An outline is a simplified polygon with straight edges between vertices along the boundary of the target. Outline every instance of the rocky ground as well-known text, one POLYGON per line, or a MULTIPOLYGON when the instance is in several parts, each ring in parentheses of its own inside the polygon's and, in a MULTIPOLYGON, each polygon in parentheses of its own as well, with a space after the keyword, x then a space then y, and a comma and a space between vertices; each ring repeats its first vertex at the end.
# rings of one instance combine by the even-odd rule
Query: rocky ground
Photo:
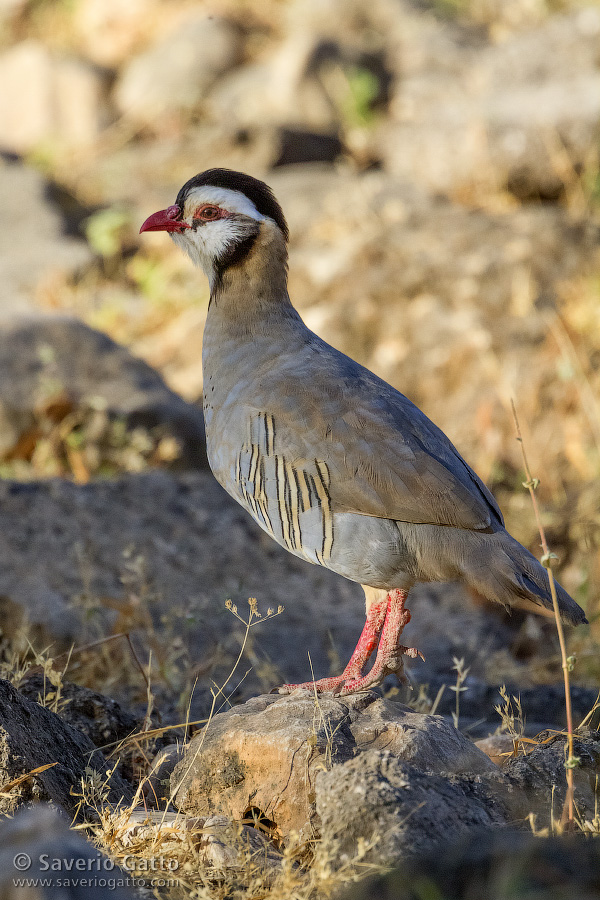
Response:
POLYGON ((459 897, 599 896, 597 832, 598 662, 600 375, 600 6, 574 0, 210 0, 78 0, 72 4, 0 0, 0 182, 5 226, 0 233, 0 705, 0 893, 13 897, 16 852, 30 854, 29 875, 45 875, 43 858, 67 858, 116 881, 69 887, 102 897, 153 884, 164 896, 305 898, 330 896, 459 897), (565 715, 557 635, 552 621, 521 607, 508 616, 458 585, 416 586, 406 636, 426 657, 410 663, 410 683, 342 699, 267 693, 279 684, 341 669, 364 621, 360 588, 281 551, 222 490, 207 469, 201 408, 201 338, 208 297, 204 280, 162 235, 137 237, 145 216, 171 203, 186 178, 212 165, 243 169, 271 183, 290 221, 290 293, 310 327, 403 390, 441 426, 496 493, 513 535, 538 553, 539 538, 524 481, 511 410, 514 398, 560 579, 586 610, 591 625, 567 636, 574 678, 576 835, 563 834, 565 715), (73 817, 90 841, 68 828, 73 817))

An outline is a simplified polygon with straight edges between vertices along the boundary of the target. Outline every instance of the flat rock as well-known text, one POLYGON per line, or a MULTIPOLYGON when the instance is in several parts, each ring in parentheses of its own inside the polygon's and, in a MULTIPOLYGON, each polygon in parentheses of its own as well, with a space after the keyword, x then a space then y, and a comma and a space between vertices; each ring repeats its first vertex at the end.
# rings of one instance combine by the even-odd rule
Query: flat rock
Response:
POLYGON ((400 704, 380 698, 373 691, 338 699, 326 694, 316 701, 310 691, 299 691, 287 696, 262 696, 214 717, 206 728, 191 741, 184 758, 174 770, 171 781, 175 805, 189 815, 225 814, 239 820, 253 810, 270 821, 281 835, 306 831, 310 823, 315 824, 316 777, 320 769, 338 771, 339 765, 357 757, 359 766, 367 751, 380 751, 429 773, 468 772, 479 775, 495 773, 497 769, 486 756, 442 718, 421 715, 400 704))
POLYGON ((114 803, 132 798, 131 788, 107 762, 91 741, 79 731, 71 727, 49 709, 22 697, 9 682, 0 679, 0 780, 4 786, 2 810, 9 813, 17 804, 33 800, 51 801, 72 815, 76 810, 78 799, 71 791, 81 790, 81 780, 94 770, 105 785, 108 799, 114 803), (33 770, 47 765, 51 766, 40 773, 18 780, 33 770), (13 783, 12 790, 7 787, 13 783))
POLYGON ((176 462, 190 466, 207 467, 203 414, 199 407, 187 403, 168 387, 158 372, 104 334, 89 327, 77 319, 59 316, 12 319, 0 326, 0 456, 9 452, 36 423, 36 413, 59 397, 67 410, 84 405, 98 407, 110 417, 123 420, 130 430, 138 426, 173 438, 177 441, 176 462))
POLYGON ((281 863, 281 854, 265 834, 251 825, 233 821, 225 816, 188 817, 166 809, 151 811, 144 809, 134 809, 126 819, 122 814, 115 818, 115 838, 125 856, 145 841, 161 847, 173 872, 189 868, 190 850, 194 856, 194 863, 222 874, 227 870, 235 869, 238 874, 242 871, 249 882, 259 870, 277 870, 281 863))

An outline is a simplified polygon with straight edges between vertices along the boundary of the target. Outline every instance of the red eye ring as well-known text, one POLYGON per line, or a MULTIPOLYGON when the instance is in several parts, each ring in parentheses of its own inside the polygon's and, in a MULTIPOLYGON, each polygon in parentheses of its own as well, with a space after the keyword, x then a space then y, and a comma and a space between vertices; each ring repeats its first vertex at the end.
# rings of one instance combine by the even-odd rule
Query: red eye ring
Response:
POLYGON ((214 204, 205 204, 197 209, 194 214, 194 219, 200 219, 204 221, 215 221, 226 216, 226 212, 214 204))

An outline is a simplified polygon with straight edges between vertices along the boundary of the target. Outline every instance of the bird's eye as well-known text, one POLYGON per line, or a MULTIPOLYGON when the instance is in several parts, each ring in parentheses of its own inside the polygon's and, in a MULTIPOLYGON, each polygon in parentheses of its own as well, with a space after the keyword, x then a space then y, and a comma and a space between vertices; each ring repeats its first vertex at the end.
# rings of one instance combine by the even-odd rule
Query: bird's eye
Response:
POLYGON ((205 205, 196 211, 195 217, 207 221, 215 220, 221 217, 222 213, 221 209, 218 207, 209 205, 205 205))

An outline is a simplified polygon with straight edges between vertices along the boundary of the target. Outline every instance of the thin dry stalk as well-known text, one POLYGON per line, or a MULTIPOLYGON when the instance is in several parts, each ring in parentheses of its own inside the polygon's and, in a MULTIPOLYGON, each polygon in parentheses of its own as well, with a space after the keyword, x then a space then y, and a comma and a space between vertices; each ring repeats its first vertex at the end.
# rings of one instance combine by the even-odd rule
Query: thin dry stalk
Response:
POLYGON ((454 726, 458 731, 460 704, 460 694, 468 690, 468 687, 464 686, 464 682, 466 679, 470 670, 470 667, 465 668, 465 662, 464 658, 459 659, 453 656, 453 669, 457 671, 456 684, 453 686, 449 686, 449 689, 455 693, 455 710, 452 715, 454 726))
POLYGON ((574 821, 574 784, 573 769, 578 764, 574 755, 573 740, 573 723, 569 673, 570 665, 567 656, 564 632, 559 609, 555 582, 551 566, 556 555, 550 552, 540 514, 535 491, 539 484, 539 480, 532 477, 528 462, 514 402, 510 400, 517 434, 517 440, 520 444, 527 481, 523 484, 529 491, 540 536, 543 553, 541 563, 547 570, 556 626, 559 640, 565 689, 565 700, 567 724, 568 750, 568 757, 566 762, 567 795, 561 821, 567 822, 571 825, 574 821))

